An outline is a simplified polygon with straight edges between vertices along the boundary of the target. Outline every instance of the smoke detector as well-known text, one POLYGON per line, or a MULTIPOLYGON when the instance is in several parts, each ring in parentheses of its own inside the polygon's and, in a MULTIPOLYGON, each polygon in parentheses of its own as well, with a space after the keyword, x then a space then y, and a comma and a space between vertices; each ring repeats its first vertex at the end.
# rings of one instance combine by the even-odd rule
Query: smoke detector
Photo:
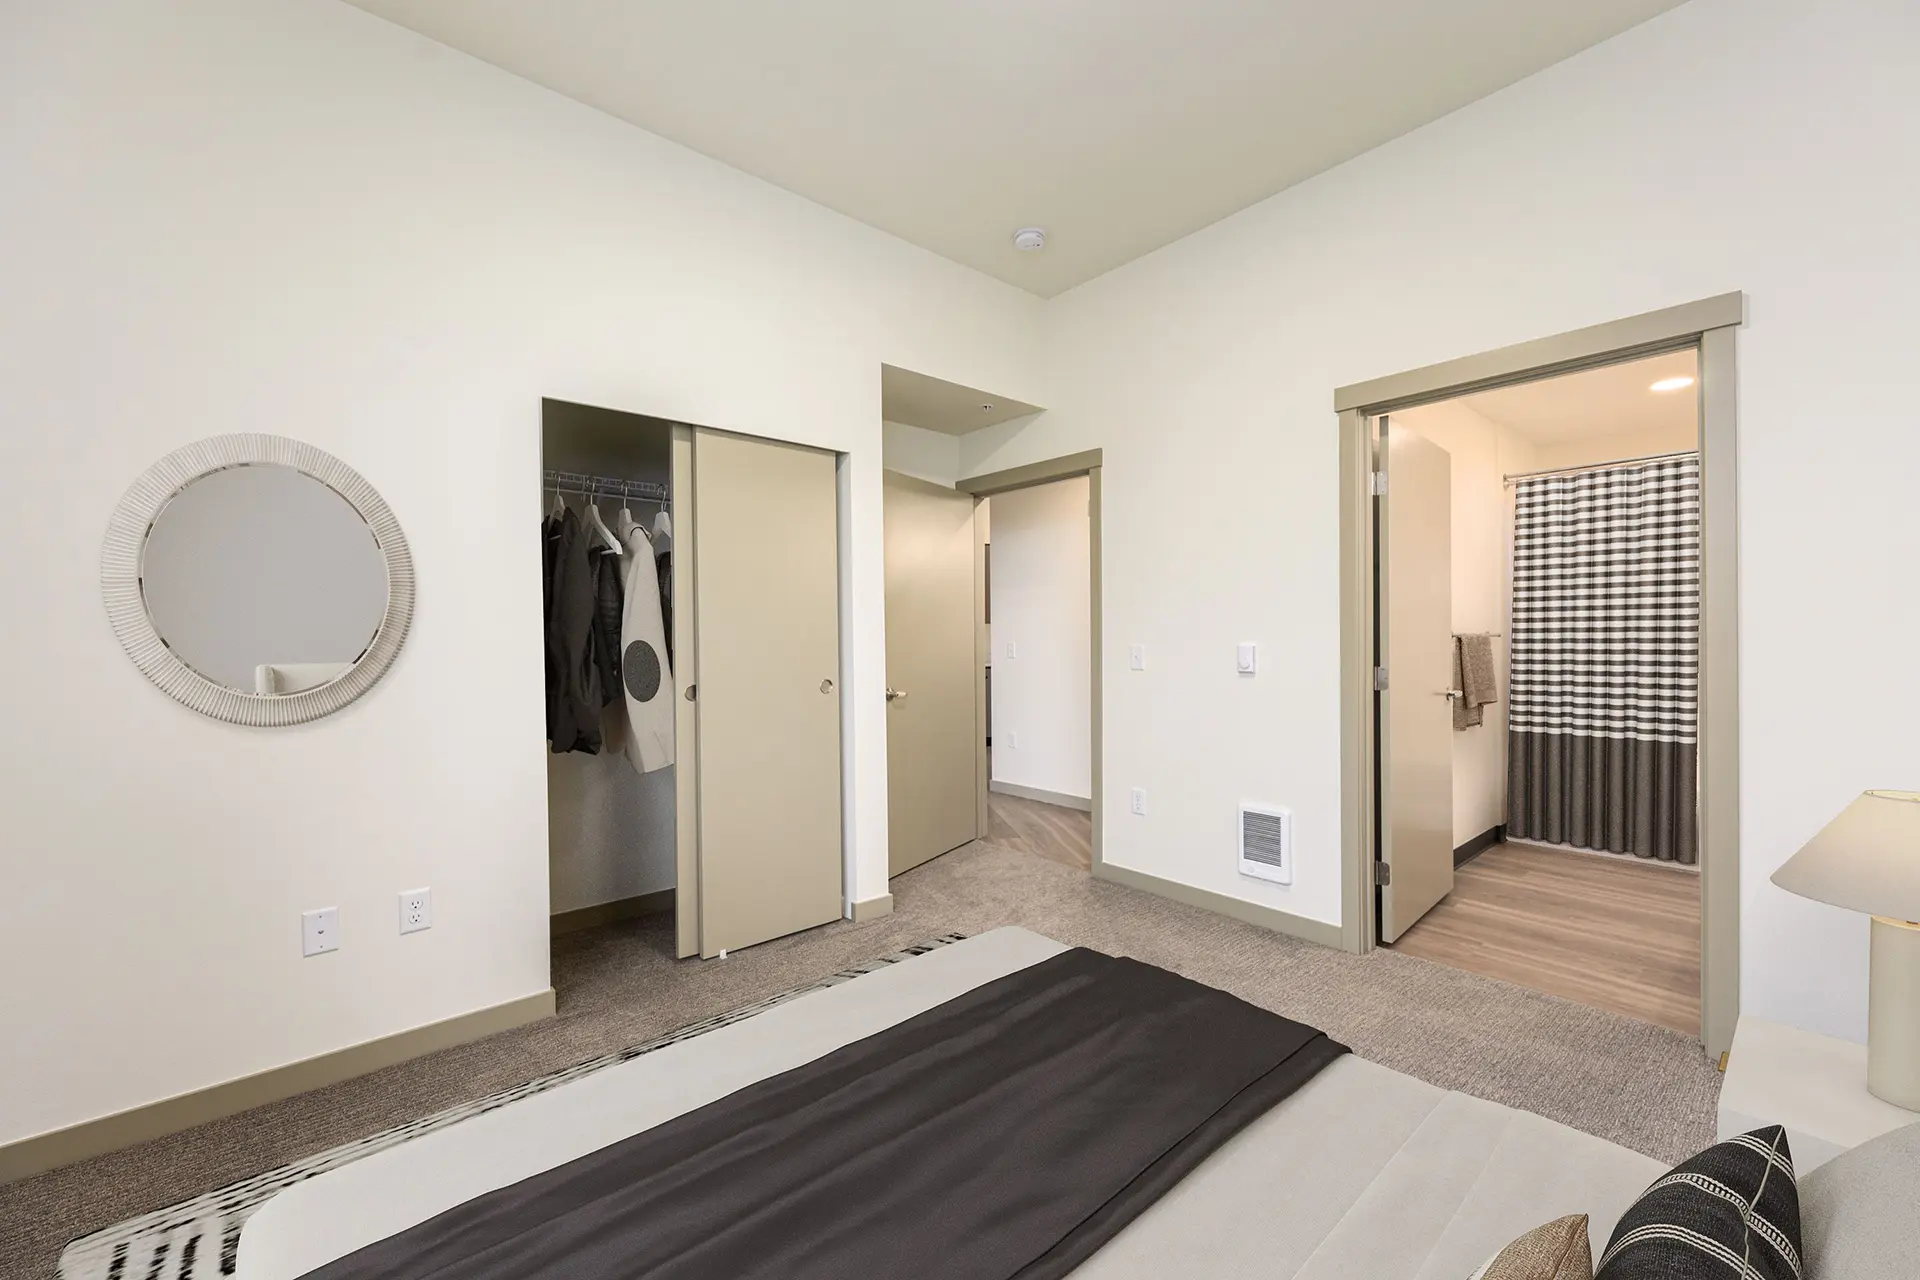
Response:
POLYGON ((1043 228, 1029 227, 1014 232, 1013 243, 1018 250, 1025 252, 1035 252, 1044 248, 1046 241, 1046 233, 1043 228))

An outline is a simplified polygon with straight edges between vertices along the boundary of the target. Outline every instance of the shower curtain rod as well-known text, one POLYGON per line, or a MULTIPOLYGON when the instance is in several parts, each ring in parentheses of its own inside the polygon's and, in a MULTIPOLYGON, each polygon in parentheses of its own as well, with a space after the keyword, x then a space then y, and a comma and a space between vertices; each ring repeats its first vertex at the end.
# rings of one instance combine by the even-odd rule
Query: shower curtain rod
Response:
POLYGON ((1510 473, 1503 476, 1503 483, 1509 485, 1523 479, 1579 474, 1588 472, 1679 458, 1698 456, 1698 449, 1693 449, 1616 460, 1573 467, 1541 470, 1523 473, 1510 473))

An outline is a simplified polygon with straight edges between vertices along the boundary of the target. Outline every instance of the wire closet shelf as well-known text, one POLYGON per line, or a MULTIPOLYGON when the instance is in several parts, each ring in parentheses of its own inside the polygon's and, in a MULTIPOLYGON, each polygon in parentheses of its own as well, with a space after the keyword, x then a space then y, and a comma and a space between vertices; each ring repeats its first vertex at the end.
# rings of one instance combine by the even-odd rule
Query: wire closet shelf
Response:
POLYGON ((566 471, 544 470, 543 475, 543 487, 546 491, 577 494, 591 498, 601 496, 637 499, 664 505, 670 500, 667 485, 566 471))

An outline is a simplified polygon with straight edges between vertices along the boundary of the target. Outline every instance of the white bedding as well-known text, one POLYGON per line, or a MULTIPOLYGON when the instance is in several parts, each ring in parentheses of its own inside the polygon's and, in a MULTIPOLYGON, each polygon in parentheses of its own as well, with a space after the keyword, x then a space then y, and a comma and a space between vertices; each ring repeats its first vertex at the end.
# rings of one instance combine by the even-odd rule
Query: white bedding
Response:
MULTIPOLYGON (((1596 1255, 1621 1211, 1665 1167, 1643 1156, 1538 1117, 1441 1089, 1347 1055, 1232 1140, 1074 1273, 1092 1280, 1141 1280, 1185 1273, 1224 1280, 1277 1280, 1363 1276, 1373 1280, 1443 1280, 1466 1275, 1510 1237, 1568 1212, 1590 1214, 1596 1255)), ((400 1145, 286 1190, 258 1211, 243 1229, 238 1258, 239 1280, 287 1280, 491 1190, 539 1173, 876 1032, 1066 948, 1023 929, 1005 928, 924 954, 400 1145)))

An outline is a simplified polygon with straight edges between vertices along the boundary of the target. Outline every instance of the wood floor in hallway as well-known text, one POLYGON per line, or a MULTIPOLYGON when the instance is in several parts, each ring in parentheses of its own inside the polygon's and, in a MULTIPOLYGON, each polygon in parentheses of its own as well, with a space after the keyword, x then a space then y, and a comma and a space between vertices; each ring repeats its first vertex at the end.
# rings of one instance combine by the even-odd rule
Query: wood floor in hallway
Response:
POLYGON ((1009 849, 1037 856, 1085 871, 1091 870, 1092 822, 1090 813, 995 792, 989 794, 989 841, 1009 849))
POLYGON ((1603 857, 1508 843, 1495 846, 1456 871, 1454 891, 1393 945, 1393 950, 1613 1011, 1690 1035, 1699 1035, 1700 880, 1697 874, 1647 865, 1629 857, 1603 857))

